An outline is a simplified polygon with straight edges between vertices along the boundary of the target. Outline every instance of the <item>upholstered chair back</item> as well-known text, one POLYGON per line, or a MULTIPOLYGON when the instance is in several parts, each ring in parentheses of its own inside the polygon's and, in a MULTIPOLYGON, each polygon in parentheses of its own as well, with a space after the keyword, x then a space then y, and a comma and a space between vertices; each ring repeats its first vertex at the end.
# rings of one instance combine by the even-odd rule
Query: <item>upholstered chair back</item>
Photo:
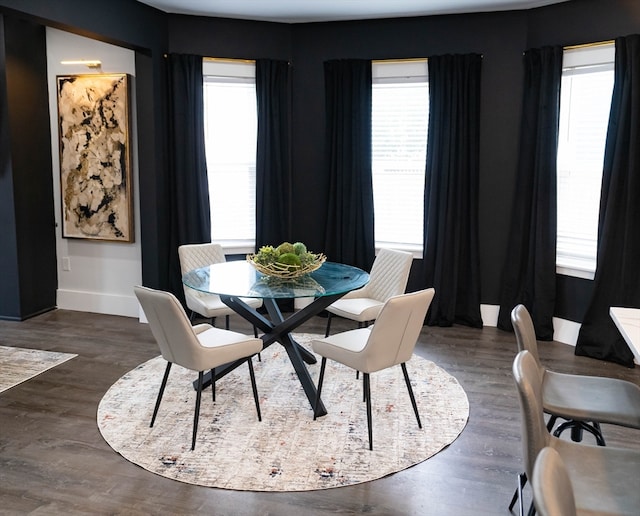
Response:
POLYGON ((513 374, 519 397, 521 412, 522 440, 525 471, 528 478, 532 478, 535 461, 539 452, 550 443, 550 435, 546 428, 543 411, 542 390, 542 384, 538 366, 532 354, 526 350, 518 352, 513 364, 513 374))
POLYGON ((518 351, 527 350, 532 354, 539 368, 542 368, 539 358, 537 340, 533 323, 529 312, 524 305, 519 304, 511 311, 511 319, 518 347, 518 351))
MULTIPOLYGON (((218 244, 207 243, 201 244, 189 244, 183 245, 178 248, 179 259, 181 268, 181 272, 183 275, 189 271, 199 268, 218 263, 224 263, 226 259, 222 246, 218 244)), ((193 295, 197 297, 208 296, 208 294, 194 290, 184 286, 185 294, 193 295)))
POLYGON ((362 353, 359 370, 368 373, 378 371, 399 364, 407 362, 411 357, 424 323, 425 317, 435 293, 435 289, 432 288, 416 292, 394 296, 387 300, 370 332, 365 348, 362 353))
POLYGON ((360 297, 367 297, 383 302, 391 297, 405 293, 413 258, 412 254, 407 252, 391 249, 382 248, 377 254, 370 272, 370 281, 362 290, 360 297))
POLYGON ((134 287, 135 294, 139 301, 164 359, 170 362, 192 370, 198 371, 206 369, 201 365, 210 361, 205 348, 201 345, 191 324, 182 306, 176 297, 168 292, 159 291, 140 286, 134 287))

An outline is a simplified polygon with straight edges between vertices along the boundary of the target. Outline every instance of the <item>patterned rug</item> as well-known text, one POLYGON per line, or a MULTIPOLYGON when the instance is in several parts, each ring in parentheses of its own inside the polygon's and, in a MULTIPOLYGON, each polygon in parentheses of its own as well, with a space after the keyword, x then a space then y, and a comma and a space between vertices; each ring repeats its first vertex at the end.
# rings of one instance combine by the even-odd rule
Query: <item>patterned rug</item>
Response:
POLYGON ((0 346, 0 393, 32 378, 78 355, 72 354, 45 351, 4 346, 0 346))
MULTIPOLYGON (((156 474, 187 483, 227 489, 261 491, 301 491, 339 487, 378 479, 426 460, 454 441, 465 427, 469 413, 468 398, 456 379, 430 361, 414 355, 407 365, 424 428, 418 429, 400 366, 371 374, 374 451, 368 449, 366 406, 362 399, 362 374, 357 381, 354 371, 331 361, 327 363, 322 398, 329 414, 314 421, 312 411, 283 348, 276 343, 262 353, 262 363, 253 358, 263 421, 258 423, 247 366, 241 366, 216 383, 216 403, 212 402, 210 388, 203 391, 199 428, 195 450, 190 451, 195 394, 192 384, 194 372, 173 366, 154 427, 149 425, 166 362, 160 357, 152 359, 126 374, 109 389, 99 405, 97 419, 100 431, 109 445, 126 459, 156 474)), ((319 362, 308 367, 316 385, 320 366, 319 362)), ((302 344, 308 343, 312 334, 298 334, 295 339, 302 344)))

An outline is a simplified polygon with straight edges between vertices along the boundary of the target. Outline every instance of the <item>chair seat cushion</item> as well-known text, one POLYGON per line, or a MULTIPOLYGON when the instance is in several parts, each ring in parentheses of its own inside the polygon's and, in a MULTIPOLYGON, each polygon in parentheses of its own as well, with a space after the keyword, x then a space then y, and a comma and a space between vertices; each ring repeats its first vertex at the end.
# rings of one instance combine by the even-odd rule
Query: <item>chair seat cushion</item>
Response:
POLYGON ((202 361, 200 365, 203 371, 255 354, 262 351, 263 343, 261 339, 252 337, 236 332, 212 327, 196 335, 203 348, 201 357, 202 361))
POLYGON ((640 507, 640 490, 637 483, 640 478, 640 452, 633 450, 609 447, 602 447, 576 443, 551 437, 550 445, 558 451, 565 465, 572 484, 578 514, 621 514, 637 515, 640 507))
POLYGON ((359 322, 364 322, 374 320, 377 318, 385 302, 369 298, 341 298, 329 306, 326 310, 333 314, 359 322))
MULTIPOLYGON (((232 309, 223 303, 219 296, 211 294, 192 293, 186 290, 185 297, 187 307, 194 312, 206 318, 211 318, 235 314, 232 309)), ((262 304, 262 300, 253 298, 242 298, 243 301, 253 308, 259 308, 262 304)))
POLYGON ((339 333, 322 339, 314 340, 311 343, 312 349, 321 356, 331 359, 354 369, 364 372, 372 372, 361 353, 365 347, 371 334, 370 330, 366 328, 361 328, 339 333))
POLYGON ((568 419, 607 423, 636 428, 640 428, 640 387, 630 382, 606 377, 586 376, 559 373, 545 370, 542 388, 544 409, 549 413, 568 419))

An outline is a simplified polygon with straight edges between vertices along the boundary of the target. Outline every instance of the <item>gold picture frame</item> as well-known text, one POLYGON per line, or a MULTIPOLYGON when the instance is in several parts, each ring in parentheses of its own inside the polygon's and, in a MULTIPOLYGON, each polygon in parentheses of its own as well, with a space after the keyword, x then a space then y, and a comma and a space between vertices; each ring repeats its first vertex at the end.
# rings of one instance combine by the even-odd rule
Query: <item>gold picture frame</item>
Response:
POLYGON ((132 190, 132 168, 130 132, 130 78, 128 74, 85 74, 57 76, 57 94, 60 155, 60 182, 63 237, 123 242, 134 242, 132 190))

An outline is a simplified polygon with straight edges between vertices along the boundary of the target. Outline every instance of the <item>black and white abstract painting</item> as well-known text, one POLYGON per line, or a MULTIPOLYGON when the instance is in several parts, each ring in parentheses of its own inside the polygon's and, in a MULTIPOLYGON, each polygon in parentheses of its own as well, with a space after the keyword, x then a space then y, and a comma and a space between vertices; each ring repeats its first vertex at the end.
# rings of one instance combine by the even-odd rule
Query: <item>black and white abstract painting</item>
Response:
POLYGON ((89 74, 61 76, 57 77, 62 209, 62 237, 127 242, 134 242, 132 206, 129 98, 129 76, 125 74, 89 74))

